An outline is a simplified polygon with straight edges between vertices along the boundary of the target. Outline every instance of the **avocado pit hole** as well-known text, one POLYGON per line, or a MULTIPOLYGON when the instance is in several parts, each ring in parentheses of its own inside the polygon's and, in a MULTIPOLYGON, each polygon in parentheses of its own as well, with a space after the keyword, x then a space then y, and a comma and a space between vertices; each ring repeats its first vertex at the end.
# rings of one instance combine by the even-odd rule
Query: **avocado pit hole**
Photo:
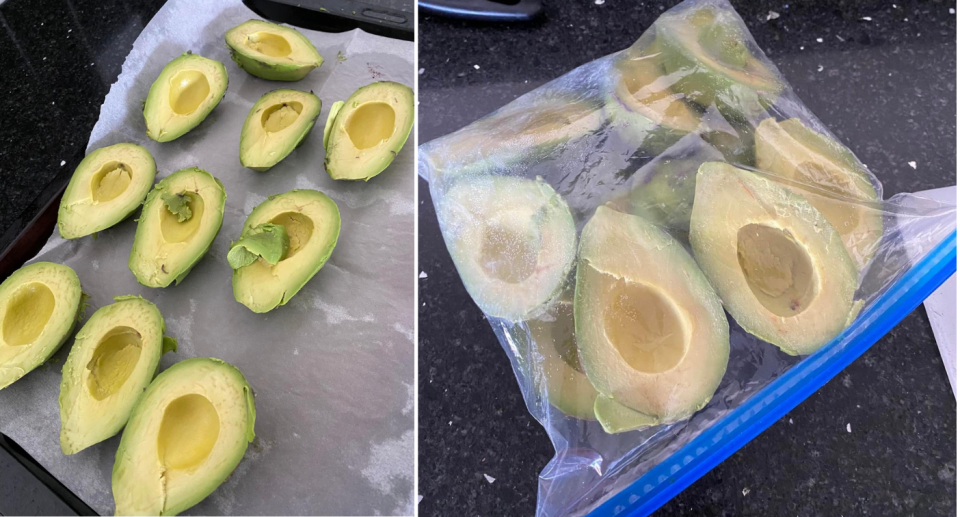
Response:
POLYGON ((306 246, 312 235, 314 228, 314 223, 310 218, 299 212, 285 212, 273 218, 270 222, 276 224, 284 226, 288 236, 289 244, 286 254, 281 259, 281 261, 291 258, 306 246))
POLYGON ((345 129, 351 141, 356 148, 362 150, 374 147, 388 139, 394 134, 396 116, 393 107, 383 102, 368 102, 355 109, 349 116, 345 125, 345 129))
POLYGON ((204 204, 202 196, 195 192, 181 192, 181 196, 188 198, 187 205, 190 209, 192 213, 190 219, 180 222, 178 216, 167 209, 165 203, 159 203, 159 211, 161 235, 165 242, 170 243, 178 243, 186 241, 190 238, 198 231, 204 210, 204 204))
POLYGON ((810 305, 815 293, 815 278, 813 266, 807 251, 797 243, 789 231, 758 224, 749 224, 738 230, 737 254, 740 267, 749 287, 759 302, 773 314, 783 317, 790 317, 800 314, 810 305))
POLYGON ((3 320, 3 341, 10 346, 22 346, 31 344, 40 336, 51 316, 56 305, 56 300, 51 290, 45 284, 38 282, 31 282, 20 287, 13 295, 8 303, 3 320))
POLYGON ((264 130, 268 133, 278 132, 288 127, 296 121, 302 111, 303 107, 300 102, 290 101, 276 104, 264 110, 261 115, 261 124, 264 130))
POLYGON ((247 36, 245 43, 247 47, 259 53, 272 57, 285 57, 292 53, 292 48, 289 42, 283 36, 273 33, 264 31, 260 31, 247 36))
POLYGON ((178 72, 171 80, 169 92, 169 104, 173 112, 179 115, 189 115, 198 109, 201 104, 206 100, 210 93, 210 85, 206 76, 202 71, 189 69, 178 72))
POLYGON ((126 326, 120 326, 112 329, 103 336, 97 346, 91 359, 86 367, 89 372, 87 379, 87 387, 90 394, 95 400, 104 400, 119 391, 136 367, 139 360, 142 348, 142 336, 137 330, 126 326))
POLYGON ((195 468, 209 456, 218 439, 220 430, 220 421, 218 413, 212 402, 204 395, 194 393, 181 396, 170 402, 164 410, 157 438, 157 452, 159 461, 168 469, 181 470, 195 468))
POLYGON ((124 163, 116 161, 110 161, 103 164, 99 170, 92 176, 90 187, 94 203, 101 203, 110 201, 121 195, 129 186, 132 180, 132 168, 128 165, 124 163))
POLYGON ((501 281, 512 284, 517 284, 527 279, 536 271, 538 255, 538 239, 536 234, 531 230, 520 229, 502 224, 493 223, 485 226, 483 233, 479 257, 479 264, 486 274, 501 281))

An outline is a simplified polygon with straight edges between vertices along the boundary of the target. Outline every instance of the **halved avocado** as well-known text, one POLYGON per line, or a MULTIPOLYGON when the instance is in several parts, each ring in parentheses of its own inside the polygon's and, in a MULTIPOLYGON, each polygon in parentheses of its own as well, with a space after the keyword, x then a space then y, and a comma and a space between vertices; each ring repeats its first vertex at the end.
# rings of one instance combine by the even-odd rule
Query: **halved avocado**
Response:
POLYGON ((243 375, 236 367, 214 358, 193 358, 176 363, 154 379, 134 407, 121 438, 112 472, 112 486, 116 515, 176 515, 199 503, 227 479, 243 458, 249 442, 253 441, 256 412, 253 392, 243 375))
POLYGON ((574 301, 577 342, 584 371, 599 393, 630 409, 644 414, 656 423, 668 423, 688 418, 711 399, 726 370, 729 354, 729 327, 718 297, 692 258, 680 244, 665 232, 640 217, 621 213, 601 205, 582 231, 574 301))
POLYGON ((699 264, 719 294, 729 312, 746 331, 777 346, 789 355, 806 355, 816 351, 843 330, 854 319, 863 303, 853 301, 858 282, 857 267, 847 252, 839 234, 825 217, 803 198, 781 185, 756 173, 736 168, 726 163, 705 163, 699 170, 690 230, 691 244, 699 264))
POLYGON ((439 198, 437 209, 439 221, 447 247, 467 290, 480 308, 489 315, 515 322, 535 317, 546 304, 557 294, 573 264, 576 251, 576 232, 573 218, 565 201, 545 181, 505 176, 464 176, 439 198))
POLYGON ((83 295, 78 277, 71 267, 48 262, 38 262, 23 267, 16 271, 0 284, 0 389, 8 386, 50 358, 62 345, 70 335, 82 309, 83 295))
POLYGON ((176 339, 164 337, 165 323, 156 305, 137 296, 118 296, 114 303, 100 308, 91 316, 78 333, 62 372, 59 401, 61 425, 60 444, 64 454, 73 454, 113 436, 125 425, 135 404, 158 370, 160 358, 165 351, 176 350, 176 339))
POLYGON ((558 300, 546 313, 535 319, 527 321, 532 340, 534 362, 538 364, 534 371, 534 382, 544 384, 549 402, 560 411, 570 416, 584 420, 594 420, 593 404, 598 394, 584 374, 578 355, 574 331, 573 305, 571 300, 558 300))
POLYGON ((250 74, 267 80, 286 81, 297 81, 322 64, 323 60, 312 43, 296 29, 259 20, 249 20, 229 30, 225 36, 226 45, 231 50, 231 57, 238 66, 250 74))
POLYGON ((140 284, 150 287, 166 287, 175 281, 178 285, 209 249, 221 227, 226 196, 222 183, 205 170, 194 167, 179 170, 160 181, 148 195, 140 216, 128 265, 140 284))
POLYGON ((321 100, 312 93, 286 89, 280 89, 265 94, 253 105, 243 125, 240 143, 240 160, 242 165, 260 172, 267 170, 281 161, 302 143, 313 127, 320 113, 321 107, 321 100))
POLYGON ((64 239, 74 239, 107 229, 127 218, 138 208, 154 183, 156 167, 153 157, 145 148, 133 143, 122 143, 94 150, 83 159, 76 169, 61 200, 58 213, 58 231, 64 239))
POLYGON ((377 175, 392 163, 409 136, 414 120, 414 93, 409 87, 395 82, 384 81, 372 83, 357 90, 328 119, 324 133, 324 142, 326 153, 324 165, 331 178, 349 180, 368 180, 377 175))
POLYGON ((800 184, 791 186, 792 191, 802 196, 828 220, 839 233, 847 250, 859 269, 864 269, 876 251, 883 234, 883 212, 872 206, 860 204, 856 202, 875 203, 880 199, 872 181, 873 176, 863 164, 844 146, 835 140, 806 126, 796 118, 777 123, 773 118, 763 121, 756 130, 756 146, 757 166, 761 169, 800 184))
POLYGON ((660 17, 655 23, 657 43, 662 53, 661 57, 666 72, 674 77, 673 90, 686 94, 686 98, 705 107, 715 104, 725 117, 740 120, 752 120, 763 113, 777 98, 785 87, 778 74, 753 53, 755 44, 734 11, 713 6, 698 6, 693 8, 674 10, 660 17))
POLYGON ((269 242, 262 247, 248 247, 247 253, 255 253, 261 256, 243 266, 243 262, 231 264, 242 266, 234 270, 232 282, 235 299, 256 313, 263 313, 285 304, 320 270, 332 253, 338 239, 341 225, 340 214, 336 203, 323 193, 313 190, 292 190, 285 193, 272 196, 255 208, 246 219, 240 240, 233 244, 234 249, 239 245, 249 242, 249 237, 256 233, 262 233, 267 224, 283 226, 287 239, 287 249, 280 254, 280 259, 274 265, 270 261, 269 242))
POLYGON ((166 65, 159 76, 151 86, 143 110, 147 131, 147 136, 158 142, 167 142, 177 139, 201 123, 206 117, 220 102, 224 96, 228 82, 227 72, 222 63, 187 52, 166 65))

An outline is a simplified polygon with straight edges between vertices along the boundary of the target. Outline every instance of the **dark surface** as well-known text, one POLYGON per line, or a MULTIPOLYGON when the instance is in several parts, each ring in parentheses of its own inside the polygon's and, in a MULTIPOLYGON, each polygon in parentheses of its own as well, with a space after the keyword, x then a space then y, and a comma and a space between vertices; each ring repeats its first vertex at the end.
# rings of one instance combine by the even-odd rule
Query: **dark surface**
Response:
MULTIPOLYGON (((668 503, 656 515, 736 515, 740 516, 807 515, 897 515, 936 516, 956 514, 956 404, 924 310, 918 309, 846 370, 776 424, 668 503)), ((956 184, 956 35, 954 3, 880 2, 808 2, 800 3, 733 2, 761 47, 776 64, 807 106, 872 169, 884 184, 886 196, 956 184), (776 11, 781 17, 767 21, 768 11, 776 11)), ((538 473, 554 452, 543 429, 527 412, 508 361, 484 318, 465 292, 442 241, 426 182, 420 180, 419 259, 427 278, 420 279, 419 356, 419 511, 425 517, 460 515, 531 516, 535 510, 538 473), (488 484, 484 473, 497 480, 488 484)), ((600 6, 591 1, 547 4, 543 21, 527 25, 479 24, 420 16, 419 142, 424 143, 458 128, 576 66, 629 46, 672 2, 607 2, 600 6)))

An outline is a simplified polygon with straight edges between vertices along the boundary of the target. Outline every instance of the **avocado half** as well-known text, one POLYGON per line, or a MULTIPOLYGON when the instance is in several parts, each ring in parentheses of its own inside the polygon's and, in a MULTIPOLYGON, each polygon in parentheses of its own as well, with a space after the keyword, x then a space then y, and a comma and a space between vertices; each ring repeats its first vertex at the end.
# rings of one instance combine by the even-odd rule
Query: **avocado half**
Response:
POLYGON ((329 258, 337 243, 341 225, 340 214, 336 203, 323 193, 313 190, 292 190, 285 193, 272 196, 255 208, 246 219, 240 239, 232 244, 228 257, 234 270, 232 279, 234 298, 254 312, 263 313, 285 304, 319 271, 329 258), (247 256, 247 260, 236 259, 238 254, 247 256), (269 226, 281 226, 282 232, 269 226), (245 248, 238 252, 239 247, 245 248))
POLYGON ((688 418, 711 399, 726 370, 729 354, 729 328, 719 298, 693 259, 678 241, 642 218, 600 206, 582 231, 574 302, 577 343, 584 371, 599 394, 648 417, 641 420, 646 425, 673 422, 688 418))
POLYGON ((128 263, 128 267, 142 285, 149 287, 166 287, 175 281, 178 285, 209 249, 221 227, 226 196, 222 183, 205 170, 194 167, 179 170, 160 181, 148 195, 141 213, 128 263))
POLYGON ((764 120, 756 130, 756 146, 757 166, 763 170, 797 183, 789 188, 802 196, 828 220, 839 233, 847 250, 859 269, 863 271, 875 253, 883 234, 883 212, 871 205, 879 201, 880 196, 873 182, 873 175, 847 148, 835 140, 806 126, 797 118, 780 122, 770 119, 764 120))
POLYGON ((779 184, 756 173, 736 168, 724 163, 710 162, 699 169, 690 226, 690 239, 697 261, 719 294, 727 310, 746 331, 777 346, 789 355, 806 355, 818 350, 851 323, 863 304, 853 299, 858 285, 857 267, 847 252, 839 234, 825 217, 802 197, 779 184))
POLYGON ((117 515, 176 515, 199 503, 226 480, 243 458, 249 442, 253 441, 256 413, 253 392, 243 375, 236 367, 215 358, 192 358, 177 363, 158 375, 148 386, 134 407, 121 438, 112 472, 112 488, 117 515))
POLYGON ((282 81, 298 81, 315 68, 321 66, 323 59, 309 40, 296 29, 259 20, 249 20, 229 30, 225 36, 226 45, 230 50, 233 61, 242 69, 254 76, 269 80, 282 81))
POLYGON ((487 314, 513 322, 517 322, 534 317, 557 295, 573 264, 576 252, 576 232, 573 218, 565 201, 543 180, 504 176, 464 176, 454 183, 439 199, 437 209, 439 221, 447 247, 467 290, 480 308, 487 314))
POLYGON ((147 129, 147 136, 158 142, 167 142, 177 139, 201 123, 220 102, 224 96, 228 82, 227 72, 222 63, 187 52, 166 65, 152 85, 144 105, 143 113, 147 129))
POLYGON ((408 86, 393 82, 383 81, 369 84, 357 90, 342 104, 335 104, 328 117, 324 133, 324 144, 326 152, 324 166, 331 178, 337 180, 367 180, 379 174, 392 163, 408 138, 414 119, 414 93, 408 86))
POLYGON ((23 267, 16 271, 0 284, 0 389, 5 388, 50 358, 62 345, 70 335, 82 309, 83 296, 79 279, 73 269, 67 266, 48 262, 38 262, 23 267))
POLYGON ((60 202, 57 224, 60 235, 66 239, 75 239, 107 229, 129 217, 140 205, 154 183, 156 166, 152 155, 144 147, 131 143, 122 143, 97 149, 86 155, 74 172, 60 202))
POLYGON ((242 127, 240 143, 240 161, 243 166, 259 172, 266 171, 288 156, 295 148, 299 147, 314 126, 321 109, 321 100, 312 93, 286 89, 279 89, 265 94, 253 105, 242 127))
POLYGON ((158 370, 161 355, 167 351, 176 350, 176 340, 165 336, 165 323, 156 305, 137 296, 117 296, 114 303, 100 308, 87 321, 78 333, 62 371, 59 400, 61 425, 60 444, 64 454, 73 454, 113 436, 125 425, 135 404, 158 370))

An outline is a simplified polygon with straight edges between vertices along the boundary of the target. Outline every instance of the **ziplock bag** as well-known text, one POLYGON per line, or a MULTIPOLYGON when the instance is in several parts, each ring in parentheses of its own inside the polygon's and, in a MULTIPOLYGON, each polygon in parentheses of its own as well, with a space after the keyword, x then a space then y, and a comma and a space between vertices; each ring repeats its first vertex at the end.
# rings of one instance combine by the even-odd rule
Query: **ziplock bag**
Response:
POLYGON ((579 67, 459 131, 420 146, 419 173, 428 180, 445 242, 468 292, 487 317, 511 361, 529 411, 546 429, 557 453, 540 475, 537 515, 647 515, 787 412, 867 349, 956 270, 956 207, 910 195, 883 198, 882 184, 804 105, 761 51, 732 7, 723 0, 687 0, 665 13, 630 48, 579 67))

